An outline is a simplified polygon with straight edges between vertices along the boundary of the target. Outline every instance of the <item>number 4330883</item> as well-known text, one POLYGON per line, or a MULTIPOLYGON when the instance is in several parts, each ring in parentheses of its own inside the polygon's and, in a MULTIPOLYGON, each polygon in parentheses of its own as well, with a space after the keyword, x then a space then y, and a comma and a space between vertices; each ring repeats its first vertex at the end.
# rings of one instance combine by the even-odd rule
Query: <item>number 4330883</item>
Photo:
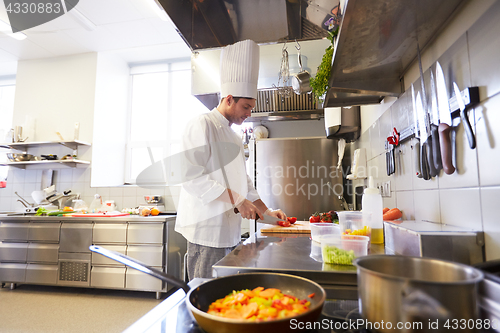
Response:
POLYGON ((22 13, 24 14, 31 13, 31 14, 40 13, 40 14, 45 13, 49 14, 54 13, 59 14, 62 10, 61 3, 37 3, 19 2, 14 3, 9 3, 6 8, 7 13, 13 13, 17 14, 22 13))

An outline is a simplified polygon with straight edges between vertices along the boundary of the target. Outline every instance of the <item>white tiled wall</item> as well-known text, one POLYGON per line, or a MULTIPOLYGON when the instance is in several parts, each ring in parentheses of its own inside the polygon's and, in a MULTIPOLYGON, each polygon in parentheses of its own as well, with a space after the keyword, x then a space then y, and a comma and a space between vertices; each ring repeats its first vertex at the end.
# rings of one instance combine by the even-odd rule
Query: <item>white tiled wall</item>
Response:
MULTIPOLYGON (((385 172, 385 154, 381 147, 392 125, 400 131, 413 124, 413 112, 411 104, 411 93, 409 89, 373 124, 363 133, 358 141, 354 144, 354 148, 363 147, 367 149, 368 165, 380 168, 376 182, 391 181, 391 197, 384 199, 384 204, 391 209, 393 204, 402 210, 404 219, 424 220, 453 225, 465 228, 484 231, 486 244, 486 260, 500 259, 500 173, 499 169, 500 161, 500 67, 498 63, 500 52, 500 19, 500 2, 495 2, 482 16, 437 59, 443 67, 449 96, 453 95, 452 82, 456 82, 461 89, 471 86, 479 86, 481 103, 468 113, 473 125, 477 143, 476 149, 470 149, 464 130, 458 119, 454 119, 454 125, 459 125, 456 129, 456 150, 454 156, 454 164, 458 169, 453 175, 447 175, 442 171, 437 177, 427 181, 416 177, 412 146, 415 140, 407 140, 396 149, 396 173, 388 177, 385 172)), ((424 74, 428 90, 430 73, 428 69, 424 74)), ((420 79, 414 82, 415 92, 420 91, 420 79)), ((430 70, 435 70, 435 64, 431 64, 430 70)))
MULTIPOLYGON (((159 186, 157 190, 147 189, 135 186, 111 187, 100 187, 94 188, 90 187, 90 167, 86 168, 71 168, 54 170, 54 174, 53 181, 59 193, 70 188, 73 193, 79 193, 84 201, 89 205, 92 201, 96 193, 101 195, 103 201, 110 200, 114 200, 120 210, 124 208, 132 208, 145 203, 144 199, 144 195, 162 195, 164 200, 166 210, 175 211, 179 199, 180 191, 180 187, 176 186, 167 188, 159 186)), ((6 188, 0 189, 0 211, 13 211, 24 208, 17 200, 16 192, 28 201, 32 203, 31 193, 36 190, 41 190, 41 180, 42 170, 29 170, 10 168, 6 188)))

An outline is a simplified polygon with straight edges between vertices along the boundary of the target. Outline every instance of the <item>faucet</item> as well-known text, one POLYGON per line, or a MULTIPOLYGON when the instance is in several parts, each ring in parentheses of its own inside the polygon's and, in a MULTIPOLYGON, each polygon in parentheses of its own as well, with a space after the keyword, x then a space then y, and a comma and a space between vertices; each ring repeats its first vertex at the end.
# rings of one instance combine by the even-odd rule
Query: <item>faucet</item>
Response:
POLYGON ((345 209, 343 210, 349 210, 349 208, 347 203, 345 199, 342 195, 339 195, 338 198, 341 202, 341 206, 345 209))

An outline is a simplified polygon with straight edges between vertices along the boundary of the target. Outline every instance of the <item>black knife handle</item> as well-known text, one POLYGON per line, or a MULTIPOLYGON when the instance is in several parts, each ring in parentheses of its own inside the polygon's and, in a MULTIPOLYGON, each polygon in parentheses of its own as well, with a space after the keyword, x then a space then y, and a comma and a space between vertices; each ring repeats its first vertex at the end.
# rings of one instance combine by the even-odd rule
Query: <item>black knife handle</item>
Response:
POLYGON ((428 154, 427 152, 428 148, 428 139, 421 145, 420 150, 420 167, 422 175, 423 180, 427 180, 431 179, 429 171, 428 154))
POLYGON ((427 160, 429 173, 430 177, 436 177, 438 173, 434 165, 433 158, 433 146, 432 142, 433 140, 432 136, 429 136, 426 141, 426 146, 427 160))
POLYGON ((438 129, 438 126, 434 124, 431 124, 431 131, 432 141, 433 149, 432 147, 433 159, 434 167, 438 174, 442 167, 441 152, 440 145, 440 141, 438 129))
POLYGON ((471 149, 474 149, 476 146, 475 136, 467 114, 467 108, 464 108, 466 109, 460 111, 460 114, 463 124, 469 143, 471 149))
POLYGON ((420 159, 420 150, 421 152, 420 145, 420 141, 417 137, 416 140, 416 141, 413 146, 414 156, 414 163, 416 176, 419 178, 422 178, 421 164, 420 159))
POLYGON ((449 175, 455 173, 455 168, 452 163, 452 149, 450 137, 450 132, 452 128, 446 123, 440 123, 439 126, 440 145, 441 151, 442 164, 444 172, 449 175))

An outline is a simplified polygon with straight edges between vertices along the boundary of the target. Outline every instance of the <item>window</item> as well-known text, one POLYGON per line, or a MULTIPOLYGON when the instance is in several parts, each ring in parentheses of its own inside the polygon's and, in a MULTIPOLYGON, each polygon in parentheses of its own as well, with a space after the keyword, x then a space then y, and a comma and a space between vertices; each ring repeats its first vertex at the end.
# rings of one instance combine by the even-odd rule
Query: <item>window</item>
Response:
MULTIPOLYGON (((0 87, 0 142, 11 142, 11 137, 9 134, 12 126, 13 118, 14 105, 15 89, 15 85, 5 85, 0 87)), ((0 166, 0 181, 3 181, 7 178, 8 168, 7 166, 0 166)), ((0 154, 0 163, 7 161, 6 154, 0 154)))
MULTIPOLYGON (((154 162, 159 161, 180 151, 183 132, 188 121, 198 115, 209 111, 197 98, 191 95, 191 79, 190 60, 163 64, 157 64, 153 66, 137 66, 131 68, 132 81, 129 131, 127 146, 127 168, 125 175, 126 183, 135 184, 137 176, 154 162)), ((151 179, 151 184, 160 180, 151 179)))

